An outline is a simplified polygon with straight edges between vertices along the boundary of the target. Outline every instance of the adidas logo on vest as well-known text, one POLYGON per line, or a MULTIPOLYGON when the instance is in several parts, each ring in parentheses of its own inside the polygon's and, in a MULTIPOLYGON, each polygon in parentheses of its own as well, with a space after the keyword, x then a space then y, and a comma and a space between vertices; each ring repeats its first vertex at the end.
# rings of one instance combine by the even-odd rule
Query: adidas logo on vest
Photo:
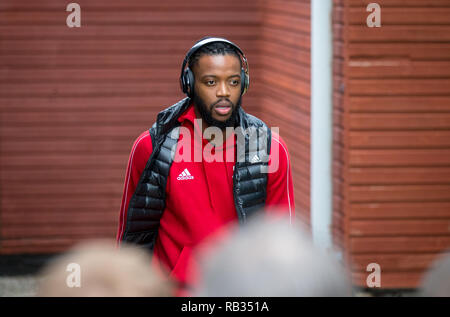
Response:
POLYGON ((177 178, 177 180, 187 180, 194 179, 194 176, 191 175, 187 169, 187 167, 182 173, 181 172, 177 178))
POLYGON ((251 163, 253 164, 261 162, 261 160, 257 155, 253 155, 255 156, 251 159, 251 163))

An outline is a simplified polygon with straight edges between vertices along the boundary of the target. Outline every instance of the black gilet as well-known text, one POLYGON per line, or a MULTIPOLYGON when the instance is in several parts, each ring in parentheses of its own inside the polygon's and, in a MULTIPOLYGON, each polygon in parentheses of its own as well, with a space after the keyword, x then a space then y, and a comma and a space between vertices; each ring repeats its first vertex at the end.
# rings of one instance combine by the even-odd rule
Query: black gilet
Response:
MULTIPOLYGON (((135 191, 129 202, 126 219, 125 229, 121 241, 136 244, 152 252, 156 241, 161 217, 165 208, 165 201, 166 185, 178 140, 180 124, 177 119, 187 110, 190 104, 190 98, 185 98, 159 113, 156 122, 149 130, 153 149, 145 168, 141 175, 135 191)), ((263 121, 247 113, 239 106, 238 115, 239 126, 235 129, 237 136, 233 177, 233 189, 234 201, 239 221, 242 224, 246 222, 247 218, 257 211, 264 208, 266 197, 268 158, 270 153, 271 137, 271 132, 263 121)))

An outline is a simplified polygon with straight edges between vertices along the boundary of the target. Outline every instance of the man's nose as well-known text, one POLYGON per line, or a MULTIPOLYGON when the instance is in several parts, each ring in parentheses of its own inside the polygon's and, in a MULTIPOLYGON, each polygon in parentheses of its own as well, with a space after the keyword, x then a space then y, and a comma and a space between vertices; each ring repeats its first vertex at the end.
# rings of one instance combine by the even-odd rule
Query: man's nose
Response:
POLYGON ((224 82, 223 82, 218 85, 217 93, 216 91, 217 98, 218 97, 229 97, 230 95, 230 90, 226 83, 224 82))

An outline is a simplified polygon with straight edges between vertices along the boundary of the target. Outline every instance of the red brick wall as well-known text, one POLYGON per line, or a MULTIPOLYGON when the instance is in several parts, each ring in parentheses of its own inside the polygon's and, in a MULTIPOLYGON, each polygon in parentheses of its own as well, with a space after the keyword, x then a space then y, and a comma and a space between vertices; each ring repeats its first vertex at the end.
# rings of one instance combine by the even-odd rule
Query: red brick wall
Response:
POLYGON ((92 0, 78 0, 81 7, 81 28, 67 28, 65 4, 55 0, 45 0, 38 2, 5 0, 0 5, 0 254, 59 252, 81 239, 115 236, 126 165, 133 141, 143 131, 150 127, 159 111, 182 98, 178 83, 180 66, 185 53, 196 40, 206 35, 224 36, 240 45, 249 59, 251 83, 249 91, 244 97, 243 105, 248 112, 258 115, 271 126, 280 127, 280 133, 288 145, 291 157, 297 212, 304 222, 309 222, 309 172, 310 36, 310 1, 263 0, 246 2, 234 0, 223 2, 200 0, 187 3, 180 0, 157 1, 137 0, 124 1, 92 0))
POLYGON ((382 27, 369 29, 366 25, 366 5, 373 1, 350 0, 335 1, 334 19, 334 67, 335 100, 334 109, 334 216, 333 233, 337 244, 342 245, 352 268, 354 283, 365 287, 367 263, 379 263, 382 271, 381 283, 384 288, 408 288, 418 286, 423 273, 438 253, 450 247, 450 30, 450 0, 421 1, 417 0, 402 1, 396 0, 380 1, 382 27))
POLYGON ((208 35, 224 36, 239 44, 248 57, 252 79, 250 90, 244 98, 244 106, 248 112, 255 113, 258 103, 260 82, 258 53, 261 12, 257 1, 184 1, 178 0, 156 1, 139 0, 121 1, 97 0, 78 0, 81 7, 81 28, 67 28, 66 23, 66 3, 57 0, 29 1, 5 0, 0 2, 0 240, 0 253, 34 253, 59 251, 84 238, 115 237, 126 166, 133 140, 152 125, 158 112, 183 97, 178 82, 181 63, 185 53, 199 38, 208 35))
POLYGON ((262 118, 272 127, 279 127, 281 137, 286 141, 291 158, 292 172, 294 183, 296 214, 303 222, 309 224, 310 220, 310 0, 297 1, 277 0, 264 1, 263 21, 261 36, 261 48, 262 84, 260 109, 262 118))

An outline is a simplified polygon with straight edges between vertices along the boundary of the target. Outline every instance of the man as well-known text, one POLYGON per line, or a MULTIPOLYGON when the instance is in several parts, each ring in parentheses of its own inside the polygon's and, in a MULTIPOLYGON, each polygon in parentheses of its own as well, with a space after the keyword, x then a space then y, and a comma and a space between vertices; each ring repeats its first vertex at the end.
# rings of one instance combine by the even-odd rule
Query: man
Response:
POLYGON ((80 242, 67 251, 48 262, 39 274, 37 292, 37 297, 162 297, 172 296, 174 292, 173 285, 159 275, 149 264, 151 258, 148 253, 132 245, 123 246, 117 250, 114 240, 104 239, 94 239, 80 242))
POLYGON ((290 226, 287 217, 274 217, 264 214, 259 214, 251 223, 243 228, 234 226, 230 230, 231 234, 223 238, 215 237, 211 243, 207 243, 199 249, 196 258, 198 262, 198 270, 202 273, 200 279, 193 288, 193 295, 202 297, 206 296, 223 297, 303 297, 318 296, 322 297, 337 296, 352 296, 349 270, 345 264, 327 252, 319 249, 314 246, 309 230, 306 226, 290 226))
POLYGON ((448 282, 448 278, 450 275, 450 248, 443 251, 435 258, 422 277, 419 289, 418 295, 424 297, 450 297, 450 283, 448 282))
POLYGON ((278 135, 271 132, 262 121, 246 113, 241 106, 241 97, 248 88, 249 82, 247 60, 239 47, 223 38, 204 38, 195 44, 188 52, 182 66, 180 80, 183 91, 189 96, 159 113, 156 122, 150 130, 141 134, 134 143, 128 164, 121 207, 117 240, 138 244, 152 251, 158 264, 169 271, 172 277, 183 285, 186 281, 186 270, 192 250, 205 238, 226 225, 236 221, 244 224, 252 214, 267 206, 278 206, 289 213, 290 220, 294 220, 294 199, 289 157, 286 145, 278 135))

